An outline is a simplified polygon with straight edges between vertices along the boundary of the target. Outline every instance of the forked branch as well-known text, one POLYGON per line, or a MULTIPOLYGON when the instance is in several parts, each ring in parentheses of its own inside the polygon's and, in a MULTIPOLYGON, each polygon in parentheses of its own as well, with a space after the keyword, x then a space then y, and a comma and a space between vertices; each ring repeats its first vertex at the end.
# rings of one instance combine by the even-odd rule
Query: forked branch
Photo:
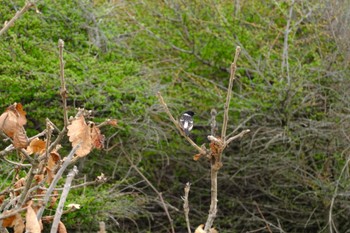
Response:
POLYGON ((158 92, 157 95, 158 98, 165 111, 169 117, 170 119, 174 124, 182 136, 184 136, 187 141, 201 154, 203 155, 207 154, 207 151, 196 144, 191 138, 186 135, 180 126, 179 122, 176 120, 175 119, 168 108, 168 107, 163 98, 160 92, 158 92))

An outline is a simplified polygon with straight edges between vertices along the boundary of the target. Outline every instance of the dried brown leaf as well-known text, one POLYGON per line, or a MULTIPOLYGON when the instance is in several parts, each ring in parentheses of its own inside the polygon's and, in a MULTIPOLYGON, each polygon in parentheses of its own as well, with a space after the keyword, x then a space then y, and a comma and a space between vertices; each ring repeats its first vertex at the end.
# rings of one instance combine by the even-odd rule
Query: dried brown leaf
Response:
POLYGON ((93 147, 98 149, 102 149, 104 148, 104 144, 105 136, 102 134, 101 133, 100 129, 94 125, 92 125, 91 130, 91 138, 93 147))
POLYGON ((19 103, 15 103, 7 108, 7 109, 0 117, 0 130, 1 130, 8 136, 13 139, 13 143, 16 148, 26 148, 28 144, 28 139, 26 135, 25 129, 23 127, 26 123, 27 122, 26 117, 25 118, 26 113, 23 109, 23 106, 19 103))
POLYGON ((5 134, 11 138, 13 138, 15 132, 17 127, 18 122, 17 119, 16 115, 14 112, 10 111, 7 110, 7 111, 3 113, 0 117, 0 130, 2 130, 5 134))
POLYGON ((110 125, 113 126, 117 126, 117 120, 115 119, 110 119, 106 122, 110 125))
POLYGON ((56 152, 51 152, 49 157, 47 167, 51 169, 52 171, 56 166, 57 164, 61 159, 60 155, 56 152))
POLYGON ((58 230, 57 233, 67 233, 67 231, 65 225, 60 221, 58 226, 58 230))
POLYGON ((36 138, 32 140, 27 148, 27 153, 30 155, 34 153, 38 153, 40 154, 44 152, 46 148, 46 142, 38 138, 36 138))
POLYGON ((28 138, 26 134, 25 129, 21 126, 17 125, 17 128, 14 134, 13 139, 13 144, 15 148, 26 148, 28 145, 28 138))
POLYGON ((79 157, 83 157, 87 155, 92 149, 92 142, 90 132, 90 128, 86 123, 83 115, 82 115, 77 118, 73 120, 69 126, 67 127, 68 131, 67 135, 69 136, 69 140, 72 144, 73 147, 78 146, 76 145, 80 144, 80 147, 77 149, 76 154, 79 157))
POLYGON ((196 161, 198 161, 201 157, 203 155, 199 154, 197 154, 193 156, 193 160, 196 161))
MULTIPOLYGON (((24 224, 23 220, 20 214, 18 213, 14 215, 5 219, 3 219, 2 226, 3 227, 9 227, 14 229, 14 233, 23 233, 25 227, 24 224)), ((3 213, 10 213, 10 211, 6 211, 3 213)))
POLYGON ((21 103, 17 103, 16 105, 16 103, 13 105, 11 105, 15 107, 15 112, 18 117, 18 124, 21 126, 25 125, 27 122, 26 117, 26 113, 23 109, 23 107, 21 103))
MULTIPOLYGON (((204 224, 200 224, 202 225, 199 225, 196 229, 194 233, 206 233, 203 228, 204 226, 204 224)), ((215 228, 211 228, 209 232, 212 233, 219 233, 215 228)))
POLYGON ((35 233, 40 233, 41 231, 41 227, 40 223, 37 218, 34 210, 30 204, 27 208, 26 219, 26 232, 35 233))
MULTIPOLYGON (((13 225, 13 223, 16 217, 16 215, 12 215, 14 216, 11 216, 2 220, 2 227, 12 227, 13 225)), ((4 211, 3 214, 8 214, 11 212, 9 211, 4 211)))
POLYGON ((51 184, 51 183, 53 180, 55 175, 54 173, 50 168, 46 167, 47 178, 46 180, 47 184, 51 184))
POLYGON ((194 233, 206 233, 203 228, 204 226, 204 224, 200 224, 202 225, 199 225, 196 229, 194 233))
POLYGON ((0 206, 2 204, 5 198, 5 195, 0 195, 0 206))
POLYGON ((36 184, 38 184, 44 179, 44 175, 42 174, 37 174, 39 175, 35 175, 34 178, 36 184))
POLYGON ((14 233, 23 233, 25 228, 25 225, 23 220, 20 214, 16 214, 16 218, 15 218, 13 227, 14 229, 14 233))

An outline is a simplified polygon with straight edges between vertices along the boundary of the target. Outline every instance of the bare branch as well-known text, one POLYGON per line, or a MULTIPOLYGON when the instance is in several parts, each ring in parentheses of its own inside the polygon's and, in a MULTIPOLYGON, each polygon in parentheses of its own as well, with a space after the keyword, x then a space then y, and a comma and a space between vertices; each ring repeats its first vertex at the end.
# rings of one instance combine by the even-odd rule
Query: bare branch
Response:
POLYGON ((286 69, 287 81, 288 86, 290 86, 291 80, 290 81, 289 66, 289 57, 288 53, 289 47, 288 40, 289 34, 291 31, 290 26, 292 18, 294 4, 296 0, 292 0, 291 5, 289 10, 289 14, 287 20, 286 28, 284 32, 284 41, 282 59, 282 71, 283 73, 286 69))
POLYGON ((216 119, 217 111, 214 109, 212 109, 210 115, 211 113, 210 127, 211 125, 211 135, 213 135, 215 137, 217 129, 217 124, 216 119))
POLYGON ((32 7, 36 4, 33 2, 27 2, 20 11, 16 12, 16 13, 13 18, 9 21, 4 23, 4 25, 2 29, 0 31, 0 36, 2 36, 15 22, 17 20, 26 12, 32 7))
POLYGON ((46 193, 44 199, 43 197, 43 202, 41 207, 37 213, 37 219, 40 220, 44 211, 45 207, 49 200, 50 196, 54 189, 57 184, 58 181, 61 177, 63 173, 67 167, 70 163, 76 151, 80 146, 80 144, 77 145, 77 146, 73 148, 69 154, 65 159, 64 164, 63 162, 62 166, 56 174, 46 193))
POLYGON ((218 203, 217 194, 217 182, 218 168, 217 170, 215 164, 212 163, 211 166, 211 202, 208 217, 206 222, 205 225, 204 231, 207 233, 209 233, 210 230, 216 217, 217 209, 217 201, 218 203))
POLYGON ((65 181, 64 189, 61 195, 59 203, 57 208, 56 211, 53 223, 51 229, 51 233, 57 233, 58 227, 63 211, 64 204, 70 190, 71 184, 75 176, 78 172, 78 170, 76 166, 74 166, 67 176, 66 183, 65 181))
POLYGON ((233 63, 231 64, 230 75, 229 85, 227 93, 226 101, 224 107, 224 118, 222 127, 221 138, 224 140, 226 136, 227 127, 228 121, 228 115, 230 102, 232 94, 232 92, 233 82, 235 78, 235 74, 237 66, 237 62, 241 49, 238 45, 236 48, 236 51, 233 63))
POLYGON ((14 209, 16 210, 11 210, 11 211, 4 214, 1 214, 0 216, 0 220, 2 220, 8 218, 17 214, 17 213, 25 211, 27 208, 28 207, 22 207, 24 208, 14 209))
POLYGON ((161 202, 168 219, 170 224, 172 233, 175 233, 175 230, 173 225, 173 221, 170 215, 167 207, 163 198, 162 193, 158 191, 148 179, 143 174, 138 168, 137 166, 133 164, 132 160, 131 160, 123 149, 122 147, 122 149, 127 159, 131 165, 131 166, 144 180, 152 189, 158 196, 161 202))
POLYGON ((62 98, 63 105, 64 119, 64 127, 65 129, 68 125, 68 121, 67 104, 67 91, 65 83, 65 79, 64 68, 65 63, 63 57, 64 41, 61 39, 60 38, 58 42, 59 52, 60 69, 60 73, 61 87, 60 94, 62 98))
POLYGON ((162 97, 160 91, 159 93, 158 91, 157 96, 161 104, 164 108, 165 112, 166 112, 170 119, 174 124, 179 131, 181 135, 185 137, 185 138, 200 154, 204 155, 208 152, 202 148, 196 144, 196 143, 192 141, 192 139, 187 136, 183 131, 179 124, 179 122, 175 120, 167 106, 167 105, 162 97))
POLYGON ((224 146, 225 147, 230 143, 235 140, 239 138, 241 138, 246 134, 250 132, 250 131, 251 130, 247 129, 245 130, 244 130, 237 135, 231 137, 225 141, 224 146))
POLYGON ((186 222, 188 233, 191 233, 190 223, 189 216, 189 203, 188 198, 190 189, 190 185, 192 185, 188 182, 187 182, 184 189, 185 196, 183 197, 182 198, 184 202, 183 206, 184 210, 184 211, 186 222))
POLYGON ((52 151, 60 142, 63 138, 67 130, 68 122, 68 117, 67 98, 67 94, 68 94, 65 83, 64 67, 65 63, 64 62, 63 55, 64 41, 60 38, 58 42, 59 51, 60 71, 60 77, 61 85, 60 94, 62 99, 63 107, 63 112, 64 124, 63 128, 56 139, 50 146, 48 152, 52 151))

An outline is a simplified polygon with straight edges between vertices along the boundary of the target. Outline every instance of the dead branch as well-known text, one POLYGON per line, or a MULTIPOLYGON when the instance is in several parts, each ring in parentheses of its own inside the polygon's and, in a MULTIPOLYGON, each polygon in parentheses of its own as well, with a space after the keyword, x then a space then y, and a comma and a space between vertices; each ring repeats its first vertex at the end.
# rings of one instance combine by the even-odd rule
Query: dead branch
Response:
POLYGON ((227 126, 228 122, 228 118, 229 106, 232 94, 232 92, 233 82, 235 78, 235 74, 237 67, 237 60, 239 56, 241 49, 239 46, 237 46, 235 55, 233 63, 231 65, 230 74, 229 85, 227 93, 226 101, 224 107, 224 118, 222 127, 221 138, 224 140, 226 136, 227 126))
POLYGON ((163 198, 162 193, 157 190, 154 186, 143 174, 138 168, 137 166, 133 164, 132 160, 131 160, 123 149, 122 147, 122 152, 123 150, 124 154, 129 162, 131 166, 143 179, 151 188, 158 196, 169 221, 172 233, 175 233, 175 230, 173 225, 173 221, 170 215, 166 204, 163 198))
POLYGON ((68 94, 65 83, 64 66, 63 51, 64 45, 64 41, 60 38, 58 42, 59 51, 60 71, 60 77, 61 85, 60 94, 62 99, 63 107, 63 114, 64 124, 63 128, 60 132, 56 139, 50 146, 48 152, 52 151, 56 146, 63 138, 64 137, 66 132, 67 132, 68 121, 68 117, 67 98, 68 94))
POLYGON ((56 174, 46 193, 45 192, 45 197, 43 198, 43 202, 41 207, 37 213, 37 219, 40 220, 40 218, 41 218, 47 203, 48 203, 50 196, 54 189, 57 184, 58 181, 61 177, 63 173, 70 163, 77 149, 79 148, 80 144, 77 145, 77 146, 73 148, 67 157, 66 157, 62 166, 56 174))
POLYGON ((182 197, 182 198, 184 202, 183 206, 184 210, 185 217, 188 233, 191 233, 190 223, 189 216, 189 203, 188 198, 190 189, 190 185, 192 185, 188 182, 187 182, 184 189, 184 193, 185 193, 184 197, 182 197))
POLYGON ((1 214, 0 217, 0 221, 7 218, 11 217, 17 214, 18 213, 25 211, 26 211, 27 207, 22 207, 24 208, 14 209, 16 210, 11 210, 11 211, 4 214, 1 214))
POLYGON ((66 183, 65 181, 64 189, 61 195, 59 203, 57 208, 56 211, 53 223, 51 229, 51 233, 57 233, 58 227, 63 211, 64 204, 70 190, 71 184, 75 176, 78 172, 78 170, 76 166, 74 166, 67 176, 66 183))
POLYGON ((207 151, 199 146, 189 137, 185 134, 180 126, 178 121, 173 117, 164 100, 160 92, 158 92, 157 95, 158 98, 165 111, 180 133, 199 153, 203 155, 207 154, 207 151))
POLYGON ((35 5, 35 2, 32 2, 30 1, 26 3, 21 10, 17 12, 11 20, 7 22, 7 21, 5 22, 3 27, 0 31, 0 36, 2 36, 15 22, 17 20, 26 12, 32 7, 35 5))

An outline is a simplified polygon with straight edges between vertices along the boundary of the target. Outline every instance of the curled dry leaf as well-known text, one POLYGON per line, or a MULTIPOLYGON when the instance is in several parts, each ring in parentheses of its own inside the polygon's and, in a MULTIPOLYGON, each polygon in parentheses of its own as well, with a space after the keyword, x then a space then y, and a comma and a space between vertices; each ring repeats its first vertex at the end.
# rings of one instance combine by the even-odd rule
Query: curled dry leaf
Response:
POLYGON ((80 147, 77 149, 76 154, 79 157, 83 157, 87 155, 92 149, 92 140, 90 134, 90 129, 88 125, 86 123, 83 115, 78 116, 80 117, 75 118, 67 128, 68 129, 68 133, 67 134, 72 145, 74 147, 80 144, 80 147))
POLYGON ((54 169, 55 167, 61 159, 60 155, 57 152, 53 151, 55 152, 51 152, 49 157, 47 167, 51 168, 49 169, 54 169))
POLYGON ((26 232, 35 233, 40 233, 41 231, 41 225, 36 216, 36 214, 34 210, 30 204, 27 208, 26 219, 26 232))
POLYGON ((5 198, 5 195, 0 195, 0 206, 2 204, 5 198))
POLYGON ((23 106, 19 103, 15 103, 7 108, 5 112, 0 116, 0 130, 1 130, 9 137, 13 139, 13 143, 16 149, 17 148, 26 148, 28 144, 28 139, 26 135, 26 133, 23 127, 26 123, 27 122, 26 117, 25 118, 26 113, 23 109, 23 106))
MULTIPOLYGON (((23 220, 20 214, 18 213, 14 215, 5 219, 3 219, 2 226, 3 227, 8 227, 13 228, 14 232, 15 233, 23 233, 25 227, 24 224, 23 220)), ((4 214, 6 213, 10 213, 10 211, 5 211, 4 214)))
POLYGON ((91 137, 92 143, 94 148, 98 149, 102 149, 104 148, 104 144, 105 136, 102 134, 101 133, 100 129, 98 128, 93 124, 91 128, 91 137))
POLYGON ((58 227, 57 233, 67 233, 67 231, 65 226, 60 220, 58 227))
MULTIPOLYGON (((202 225, 199 225, 196 229, 194 233, 206 233, 203 228, 204 226, 204 224, 200 224, 202 225)), ((212 233, 219 233, 215 228, 211 228, 209 232, 212 233)))
POLYGON ((99 128, 93 123, 89 123, 89 126, 86 122, 83 115, 80 116, 72 120, 71 125, 67 126, 68 131, 69 141, 71 142, 73 147, 74 147, 80 144, 80 147, 77 149, 76 154, 79 157, 83 157, 87 155, 93 148, 102 149, 104 144, 105 137, 101 133, 99 128))
POLYGON ((26 150, 29 155, 34 154, 32 153, 36 153, 43 154, 41 153, 45 152, 46 146, 46 142, 42 140, 38 139, 40 138, 36 138, 32 140, 26 150))
POLYGON ((55 151, 53 152, 51 152, 48 160, 46 168, 47 178, 46 182, 50 185, 53 179, 55 174, 55 169, 61 159, 60 155, 55 151))
POLYGON ((203 228, 204 226, 204 224, 199 225, 196 229, 195 232, 196 233, 206 233, 203 228))
POLYGON ((203 155, 199 154, 197 154, 193 156, 193 160, 196 161, 198 161, 201 157, 203 155))

